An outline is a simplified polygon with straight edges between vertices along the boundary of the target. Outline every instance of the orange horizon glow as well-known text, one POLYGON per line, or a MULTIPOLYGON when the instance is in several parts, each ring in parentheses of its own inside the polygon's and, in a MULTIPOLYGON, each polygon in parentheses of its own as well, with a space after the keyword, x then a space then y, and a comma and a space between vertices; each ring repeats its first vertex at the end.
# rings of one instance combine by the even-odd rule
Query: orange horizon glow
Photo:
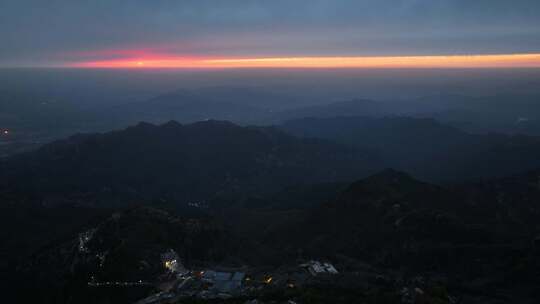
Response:
POLYGON ((540 67, 540 53, 534 54, 508 54, 486 55, 439 55, 417 56, 361 56, 339 57, 277 57, 255 58, 220 58, 156 56, 148 55, 143 58, 132 58, 109 60, 78 62, 65 65, 74 68, 174 68, 199 69, 256 68, 534 68, 540 67))

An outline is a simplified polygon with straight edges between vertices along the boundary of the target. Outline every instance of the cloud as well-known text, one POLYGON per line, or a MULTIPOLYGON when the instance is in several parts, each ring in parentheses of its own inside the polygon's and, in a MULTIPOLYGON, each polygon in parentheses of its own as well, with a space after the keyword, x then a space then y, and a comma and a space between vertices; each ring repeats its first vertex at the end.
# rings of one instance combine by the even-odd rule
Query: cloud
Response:
POLYGON ((491 0, 397 0, 393 1, 323 0, 182 0, 125 1, 95 0, 2 0, 0 4, 0 64, 23 62, 60 61, 79 52, 110 50, 135 50, 148 49, 192 55, 202 54, 247 55, 293 55, 298 54, 323 55, 422 54, 535 52, 540 50, 540 2, 531 0, 513 1, 491 0))

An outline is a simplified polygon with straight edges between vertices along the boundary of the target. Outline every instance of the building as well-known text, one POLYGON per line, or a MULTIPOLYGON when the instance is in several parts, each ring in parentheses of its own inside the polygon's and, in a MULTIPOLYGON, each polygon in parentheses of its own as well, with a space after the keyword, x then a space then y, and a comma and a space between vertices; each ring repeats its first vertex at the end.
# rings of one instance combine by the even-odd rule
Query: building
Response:
POLYGON ((323 274, 329 274, 334 275, 339 273, 335 267, 331 264, 326 262, 324 263, 317 261, 312 260, 306 263, 300 265, 300 267, 302 267, 306 269, 311 275, 315 276, 323 274))
POLYGON ((211 285, 210 290, 223 293, 230 293, 235 291, 242 287, 242 284, 245 277, 245 273, 241 272, 218 272, 211 270, 207 270, 209 271, 205 271, 201 278, 204 281, 211 285))
POLYGON ((166 269, 172 273, 184 273, 186 270, 182 264, 178 255, 173 249, 169 249, 169 250, 162 254, 161 255, 161 260, 165 269, 166 269))

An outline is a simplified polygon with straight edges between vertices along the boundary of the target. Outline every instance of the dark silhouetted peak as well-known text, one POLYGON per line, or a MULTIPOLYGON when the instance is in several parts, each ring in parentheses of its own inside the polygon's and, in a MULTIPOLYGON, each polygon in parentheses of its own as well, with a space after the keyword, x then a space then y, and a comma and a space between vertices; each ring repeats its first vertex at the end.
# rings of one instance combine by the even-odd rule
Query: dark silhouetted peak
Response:
POLYGON ((412 182, 416 183, 417 181, 407 173, 390 168, 387 168, 365 179, 364 181, 379 183, 390 184, 399 184, 407 182, 408 183, 412 182))
POLYGON ((408 174, 404 172, 389 168, 366 178, 360 181, 354 183, 350 186, 349 190, 353 190, 356 188, 369 186, 370 188, 381 187, 395 188, 407 186, 423 185, 423 183, 415 179, 408 174))
POLYGON ((147 130, 156 128, 157 126, 153 124, 146 122, 139 122, 138 124, 132 127, 129 127, 125 130, 147 130))
POLYGON ((180 123, 174 120, 171 120, 166 123, 162 125, 161 126, 161 127, 171 129, 181 128, 183 126, 180 123))
POLYGON ((139 128, 151 128, 155 127, 155 125, 147 122, 140 122, 134 127, 139 128))
POLYGON ((166 193, 184 198, 205 199, 219 193, 240 189, 247 192, 264 191, 274 191, 286 185, 310 182, 330 182, 355 178, 371 173, 378 162, 370 153, 337 144, 318 140, 305 140, 266 128, 239 126, 227 121, 209 120, 185 125, 172 121, 160 126, 145 123, 120 131, 85 136, 75 141, 69 139, 46 145, 40 150, 10 161, 0 173, 0 179, 7 180, 12 184, 27 186, 51 193, 59 191, 65 194, 67 188, 74 193, 90 191, 97 193, 104 189, 114 192, 148 196, 166 193), (48 178, 54 172, 54 178, 48 178))
POLYGON ((189 126, 196 127, 211 127, 209 128, 216 127, 226 127, 230 128, 231 127, 235 127, 239 128, 241 127, 229 121, 219 120, 209 119, 207 120, 201 121, 193 123, 189 126))
POLYGON ((376 101, 363 99, 352 99, 354 100, 341 101, 329 104, 311 106, 294 109, 285 112, 281 114, 281 117, 285 119, 292 119, 304 117, 317 117, 322 118, 356 116, 384 116, 389 112, 382 107, 381 103, 376 101))
POLYGON ((114 131, 116 132, 111 132, 111 134, 116 134, 116 136, 124 137, 128 135, 131 137, 149 136, 149 134, 152 134, 160 127, 154 124, 142 121, 137 124, 137 125, 129 127, 124 130, 114 131))
POLYGON ((437 186, 418 181, 406 173, 392 169, 386 169, 365 179, 356 182, 352 184, 341 194, 340 199, 347 201, 369 200, 370 201, 397 200, 412 196, 429 196, 438 190, 437 186))
POLYGON ((266 136, 258 129, 251 129, 244 127, 240 126, 229 121, 217 120, 211 119, 197 122, 186 125, 185 126, 189 133, 196 134, 199 136, 209 136, 214 138, 219 141, 226 140, 220 144, 224 144, 228 141, 223 137, 230 137, 229 139, 237 138, 238 139, 245 137, 249 137, 251 139, 244 139, 249 141, 257 137, 260 139, 266 136))

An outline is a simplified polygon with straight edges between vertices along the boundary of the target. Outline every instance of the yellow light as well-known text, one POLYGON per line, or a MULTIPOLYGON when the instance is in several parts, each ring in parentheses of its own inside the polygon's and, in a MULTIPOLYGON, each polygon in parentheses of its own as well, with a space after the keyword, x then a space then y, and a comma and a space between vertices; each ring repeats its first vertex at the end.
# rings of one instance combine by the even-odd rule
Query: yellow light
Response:
POLYGON ((540 53, 530 54, 460 55, 380 56, 319 57, 281 57, 259 58, 215 58, 201 57, 189 58, 179 57, 149 56, 143 62, 131 59, 124 59, 74 63, 68 65, 72 67, 95 68, 131 68, 135 67, 154 68, 216 68, 220 69, 229 68, 514 68, 521 67, 525 68, 540 67, 540 53))

